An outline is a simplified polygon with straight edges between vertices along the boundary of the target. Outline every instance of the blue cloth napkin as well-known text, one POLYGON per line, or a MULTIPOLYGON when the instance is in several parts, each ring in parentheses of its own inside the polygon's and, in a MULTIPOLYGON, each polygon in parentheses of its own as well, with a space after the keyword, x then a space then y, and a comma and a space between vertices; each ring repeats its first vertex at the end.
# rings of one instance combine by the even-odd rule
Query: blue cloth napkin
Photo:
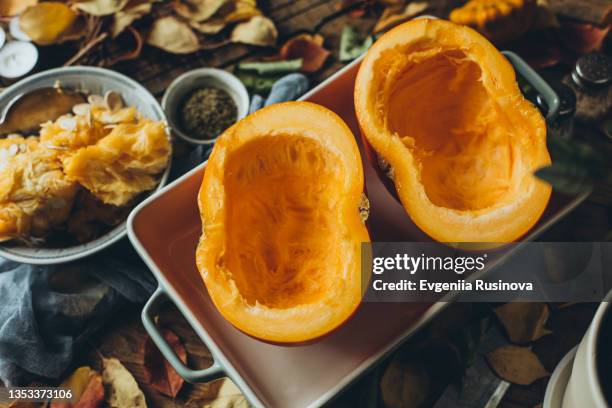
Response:
POLYGON ((73 263, 53 266, 35 266, 16 263, 0 258, 0 380, 6 385, 22 385, 37 377, 58 379, 70 364, 75 346, 108 321, 109 316, 129 302, 144 302, 156 288, 156 281, 126 241, 121 243, 95 257, 73 263))
POLYGON ((263 107, 269 106, 273 104, 297 99, 307 91, 309 87, 309 82, 307 77, 300 73, 291 73, 281 78, 274 83, 268 96, 265 100, 261 95, 252 95, 249 112, 251 113, 263 107))

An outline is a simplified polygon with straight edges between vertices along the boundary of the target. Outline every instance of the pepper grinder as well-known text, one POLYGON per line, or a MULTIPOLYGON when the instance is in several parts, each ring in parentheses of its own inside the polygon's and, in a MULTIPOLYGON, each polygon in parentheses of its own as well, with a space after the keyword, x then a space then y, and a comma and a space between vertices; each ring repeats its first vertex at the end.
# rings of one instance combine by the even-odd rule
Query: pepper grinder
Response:
MULTIPOLYGON (((559 98, 560 100, 560 104, 557 117, 553 123, 549 123, 548 126, 552 136, 567 139, 571 138, 574 128, 574 118, 576 111, 577 100, 575 92, 568 86, 561 82, 556 82, 551 84, 551 86, 559 98)), ((546 113, 548 112, 548 106, 542 96, 538 95, 536 99, 537 104, 542 111, 546 113)))
POLYGON ((579 58, 571 74, 565 77, 563 82, 572 88, 576 94, 577 101, 576 106, 576 120, 586 124, 599 124, 609 115, 612 108, 612 58, 602 53, 590 53, 579 58))

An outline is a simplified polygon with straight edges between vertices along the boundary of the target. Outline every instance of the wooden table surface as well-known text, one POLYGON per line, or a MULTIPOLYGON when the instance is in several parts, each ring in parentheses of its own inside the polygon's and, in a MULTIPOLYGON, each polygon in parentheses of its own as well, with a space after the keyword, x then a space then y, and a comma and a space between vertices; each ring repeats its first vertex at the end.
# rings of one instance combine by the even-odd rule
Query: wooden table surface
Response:
MULTIPOLYGON (((96 365, 99 360, 99 354, 118 357, 134 375, 145 393, 151 407, 182 407, 191 399, 209 394, 211 384, 185 385, 175 400, 164 397, 150 388, 143 379, 142 353, 141 347, 146 335, 140 320, 140 305, 126 307, 125 311, 119 314, 98 334, 92 337, 76 359, 74 367, 85 364, 96 365)), ((117 64, 112 68, 137 80, 151 91, 159 99, 171 81, 183 72, 200 67, 216 67, 230 69, 238 62, 247 59, 252 59, 270 52, 236 44, 232 44, 211 52, 206 51, 184 56, 171 55, 146 46, 141 57, 135 60, 117 64)), ((270 0, 261 5, 266 14, 274 20, 278 27, 281 41, 301 32, 311 32, 315 28, 325 37, 325 47, 337 53, 342 27, 349 23, 363 33, 368 33, 376 18, 355 19, 342 12, 343 0, 270 0)), ((211 363, 210 355, 177 310, 169 306, 160 315, 160 323, 173 329, 185 343, 188 352, 190 367, 203 368, 211 363)), ((545 364, 550 370, 567 350, 578 341, 586 327, 591 312, 574 312, 577 316, 554 323, 559 326, 568 325, 564 321, 569 321, 574 333, 561 342, 550 342, 546 345, 548 356, 545 364)), ((542 402, 546 381, 540 381, 530 387, 511 386, 500 405, 506 408, 532 407, 542 402)), ((320 72, 311 77, 312 84, 316 84, 341 68, 342 64, 332 57, 320 72)), ((583 211, 583 217, 588 218, 595 214, 599 226, 607 227, 607 209, 590 204, 583 211), (605 218, 605 225, 600 221, 605 218)), ((451 6, 449 1, 429 1, 431 14, 445 16, 451 6)), ((350 393, 355 390, 348 390, 347 395, 339 399, 333 406, 352 406, 350 393)))

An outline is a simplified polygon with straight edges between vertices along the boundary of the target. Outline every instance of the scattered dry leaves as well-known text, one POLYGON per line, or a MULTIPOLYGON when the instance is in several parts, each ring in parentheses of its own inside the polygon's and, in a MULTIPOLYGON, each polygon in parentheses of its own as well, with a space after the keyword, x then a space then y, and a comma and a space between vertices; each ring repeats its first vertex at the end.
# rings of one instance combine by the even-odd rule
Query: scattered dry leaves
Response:
POLYGON ((115 358, 103 358, 103 371, 102 378, 106 392, 106 401, 111 408, 122 408, 126 407, 139 408, 146 408, 147 406, 145 398, 135 379, 127 369, 122 365, 120 361, 115 358))
POLYGON ((528 347, 507 346, 503 346, 487 354, 486 359, 496 374, 502 379, 514 384, 523 385, 529 385, 537 380, 548 376, 549 374, 542 364, 537 356, 528 347))
POLYGON ((2 0, 0 3, 0 16, 5 17, 9 17, 21 14, 24 11, 29 7, 37 4, 39 0, 2 0))
MULTIPOLYGON (((146 381, 156 390, 162 394, 173 398, 177 395, 184 383, 183 379, 162 355, 150 337, 147 337, 143 345, 144 365, 144 372, 146 381)), ((162 333, 166 341, 172 348, 176 354, 183 363, 187 363, 187 354, 184 346, 176 334, 170 330, 166 329, 162 333)))
POLYGON ((77 20, 77 13, 65 4, 58 2, 44 2, 28 8, 24 12, 19 18, 21 30, 31 38, 36 44, 45 45, 58 43, 65 40, 67 34, 71 34, 71 30, 74 24, 77 20))
POLYGON ((246 22, 237 24, 234 28, 231 35, 231 41, 233 42, 261 46, 274 46, 277 40, 278 34, 277 30, 273 22, 269 18, 257 15, 246 22))
POLYGON ((187 54, 195 52, 200 49, 200 44, 198 38, 188 25, 184 22, 172 16, 166 16, 158 19, 154 22, 146 42, 148 44, 171 53, 180 54, 187 54))
POLYGON ((548 305, 544 303, 526 302, 511 302, 499 307, 495 309, 495 314, 504 327, 510 339, 513 343, 522 344, 531 342, 551 333, 551 332, 544 327, 549 316, 549 310, 548 305))
POLYGON ((426 1, 413 1, 404 6, 403 4, 393 4, 386 7, 373 29, 373 33, 378 33, 389 29, 424 13, 429 7, 429 3, 426 1))

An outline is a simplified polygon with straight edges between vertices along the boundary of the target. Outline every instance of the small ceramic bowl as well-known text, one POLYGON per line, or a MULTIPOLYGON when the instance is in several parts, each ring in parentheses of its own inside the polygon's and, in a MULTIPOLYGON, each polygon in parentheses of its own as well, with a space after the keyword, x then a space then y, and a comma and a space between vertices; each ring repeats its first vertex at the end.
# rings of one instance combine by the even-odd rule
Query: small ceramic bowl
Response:
POLYGON ((235 103, 237 108, 237 121, 243 118, 248 114, 249 104, 249 97, 246 88, 238 78, 229 72, 220 69, 212 68, 200 68, 185 73, 174 80, 165 93, 162 100, 162 106, 175 135, 184 140, 192 144, 201 145, 212 145, 218 136, 210 139, 201 139, 195 138, 182 130, 178 116, 181 105, 187 96, 194 90, 201 87, 208 86, 214 87, 225 91, 231 96, 235 103))
MULTIPOLYGON (((152 94, 137 82, 121 74, 110 70, 94 67, 63 67, 42 72, 28 77, 3 90, 0 94, 0 113, 13 100, 23 94, 40 88, 51 87, 58 81, 66 88, 86 90, 91 93, 102 95, 111 90, 121 94, 127 106, 135 106, 144 117, 160 121, 166 120, 163 110, 152 94)), ((49 265, 73 261, 93 254, 109 246, 126 235, 126 225, 125 221, 103 235, 89 242, 65 247, 60 247, 43 245, 31 247, 15 242, 4 242, 0 244, 0 256, 23 263, 49 265)), ((165 185, 169 175, 170 165, 161 176, 156 191, 165 185)))

